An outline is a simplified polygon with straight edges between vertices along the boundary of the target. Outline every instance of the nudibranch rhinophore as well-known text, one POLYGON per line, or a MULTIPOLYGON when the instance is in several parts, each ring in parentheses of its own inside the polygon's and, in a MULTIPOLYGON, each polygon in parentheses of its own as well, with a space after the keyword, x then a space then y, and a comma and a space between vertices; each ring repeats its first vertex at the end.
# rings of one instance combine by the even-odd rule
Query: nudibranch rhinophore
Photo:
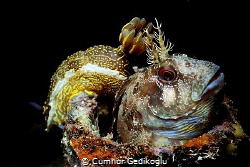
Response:
POLYGON ((121 42, 121 46, 115 48, 110 46, 100 45, 91 47, 84 51, 79 51, 70 56, 64 61, 60 65, 52 77, 48 98, 44 105, 44 112, 47 116, 47 130, 49 130, 54 124, 62 128, 65 121, 67 113, 70 108, 69 101, 74 97, 84 92, 88 95, 95 96, 114 96, 116 92, 120 87, 122 83, 130 74, 132 68, 129 61, 129 57, 132 55, 139 55, 145 51, 146 47, 144 40, 144 33, 143 29, 147 29, 149 32, 152 27, 152 23, 146 24, 145 19, 134 18, 123 27, 118 40, 121 42))

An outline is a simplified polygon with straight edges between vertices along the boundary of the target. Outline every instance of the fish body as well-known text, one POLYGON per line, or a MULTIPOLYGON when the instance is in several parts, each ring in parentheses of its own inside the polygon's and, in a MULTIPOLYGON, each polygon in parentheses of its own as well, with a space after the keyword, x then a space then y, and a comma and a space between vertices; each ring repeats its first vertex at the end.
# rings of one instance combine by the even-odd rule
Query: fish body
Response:
POLYGON ((145 43, 147 44, 148 60, 151 65, 141 69, 128 79, 116 96, 116 105, 114 111, 114 126, 118 133, 121 142, 126 143, 148 144, 159 147, 173 145, 181 145, 187 140, 198 136, 204 133, 213 123, 213 119, 216 114, 219 105, 223 101, 222 89, 224 85, 224 75, 220 70, 220 66, 208 61, 195 59, 187 56, 186 54, 171 54, 167 53, 172 49, 171 43, 164 44, 164 38, 159 25, 157 21, 157 25, 155 28, 159 31, 154 33, 154 36, 149 35, 145 43))

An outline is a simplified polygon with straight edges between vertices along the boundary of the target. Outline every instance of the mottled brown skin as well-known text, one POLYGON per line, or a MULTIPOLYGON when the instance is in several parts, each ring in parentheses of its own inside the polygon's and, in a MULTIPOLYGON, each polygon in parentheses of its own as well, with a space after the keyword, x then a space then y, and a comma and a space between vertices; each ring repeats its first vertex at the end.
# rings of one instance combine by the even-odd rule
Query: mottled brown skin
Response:
POLYGON ((194 59, 182 54, 176 54, 171 56, 168 60, 159 64, 154 64, 141 70, 129 78, 117 95, 117 107, 115 111, 117 115, 115 119, 118 133, 120 138, 123 143, 131 143, 141 144, 145 143, 159 147, 173 145, 181 145, 187 140, 200 135, 212 124, 211 116, 218 110, 217 105, 222 103, 223 98, 219 93, 224 84, 224 77, 223 73, 217 73, 220 67, 213 63, 206 61, 194 59), (218 81, 213 83, 210 81, 218 81))

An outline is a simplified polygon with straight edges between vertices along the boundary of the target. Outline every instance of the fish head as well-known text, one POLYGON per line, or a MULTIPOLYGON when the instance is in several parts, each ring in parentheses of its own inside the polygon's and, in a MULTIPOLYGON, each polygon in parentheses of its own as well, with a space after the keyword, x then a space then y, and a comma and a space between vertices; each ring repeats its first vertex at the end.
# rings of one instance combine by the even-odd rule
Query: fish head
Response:
POLYGON ((224 74, 220 70, 219 66, 211 62, 203 60, 200 60, 189 57, 185 54, 173 54, 171 58, 159 64, 155 64, 150 67, 144 73, 138 73, 138 77, 143 78, 140 85, 140 89, 137 88, 140 97, 146 98, 148 102, 148 108, 152 114, 162 119, 176 119, 183 116, 187 115, 193 112, 201 105, 205 106, 205 103, 211 103, 216 95, 221 91, 224 86, 224 74))
POLYGON ((206 129, 212 125, 213 120, 212 115, 214 116, 218 109, 223 99, 224 75, 220 70, 219 66, 209 61, 192 58, 184 54, 173 54, 170 58, 161 63, 148 66, 130 77, 123 87, 121 93, 116 96, 120 99, 117 120, 117 130, 124 142, 136 141, 143 143, 150 141, 155 143, 156 139, 163 138, 160 142, 166 143, 166 139, 181 140, 186 140, 201 135, 206 129), (152 138, 152 135, 158 135, 158 137, 152 138), (137 136, 144 136, 137 140, 137 136))

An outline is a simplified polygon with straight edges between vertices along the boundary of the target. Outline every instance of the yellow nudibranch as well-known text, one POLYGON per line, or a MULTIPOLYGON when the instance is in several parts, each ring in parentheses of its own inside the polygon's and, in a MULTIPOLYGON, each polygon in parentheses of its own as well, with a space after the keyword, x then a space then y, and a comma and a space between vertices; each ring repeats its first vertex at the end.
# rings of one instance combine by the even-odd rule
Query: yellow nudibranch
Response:
POLYGON ((119 39, 122 45, 116 48, 110 46, 100 45, 91 47, 84 51, 79 51, 70 56, 65 60, 63 61, 54 74, 51 79, 50 92, 49 90, 48 98, 43 107, 45 112, 43 113, 47 115, 47 130, 50 130, 52 125, 63 126, 66 118, 67 111, 70 109, 69 102, 72 98, 84 92, 89 95, 102 96, 110 95, 114 96, 122 83, 130 74, 131 67, 128 58, 129 55, 141 55, 146 49, 143 36, 143 29, 150 29, 151 23, 146 25, 146 19, 134 18, 122 28, 119 39))

